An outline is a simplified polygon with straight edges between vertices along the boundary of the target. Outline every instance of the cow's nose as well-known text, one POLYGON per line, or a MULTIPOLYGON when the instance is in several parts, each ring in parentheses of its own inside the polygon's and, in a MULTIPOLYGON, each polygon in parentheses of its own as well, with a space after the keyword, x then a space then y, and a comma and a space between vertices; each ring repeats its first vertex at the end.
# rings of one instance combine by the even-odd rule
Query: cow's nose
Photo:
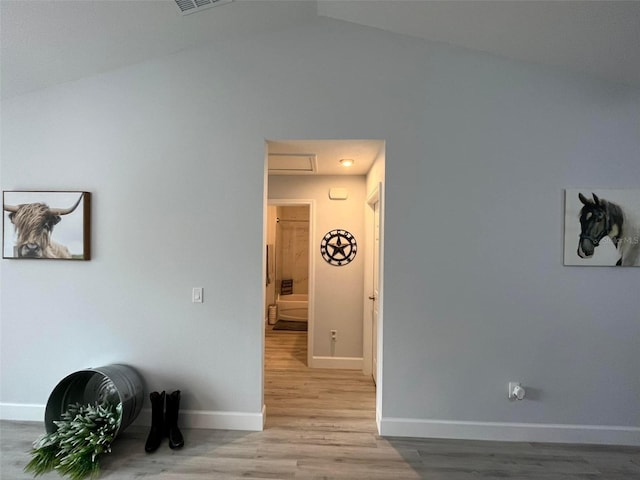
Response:
POLYGON ((21 256, 26 257, 34 257, 39 255, 40 249, 38 245, 39 244, 31 243, 27 243, 22 245, 20 252, 21 256))

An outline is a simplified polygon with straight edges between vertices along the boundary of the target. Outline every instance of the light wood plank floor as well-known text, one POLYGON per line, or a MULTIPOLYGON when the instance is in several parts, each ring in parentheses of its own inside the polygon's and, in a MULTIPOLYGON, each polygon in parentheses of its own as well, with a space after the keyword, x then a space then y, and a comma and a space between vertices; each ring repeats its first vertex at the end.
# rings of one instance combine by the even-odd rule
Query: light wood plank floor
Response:
MULTIPOLYGON (((354 371, 312 370, 306 368, 306 337, 304 333, 268 331, 266 341, 265 401, 267 406, 267 424, 264 432, 183 429, 186 445, 182 450, 171 451, 165 442, 155 454, 144 453, 145 429, 131 427, 121 434, 113 446, 113 452, 102 460, 103 479, 140 479, 144 478, 182 480, 227 479, 390 479, 467 480, 490 479, 535 480, 640 480, 640 448, 393 438, 381 438, 375 432, 374 387, 371 380, 354 371)), ((0 478, 7 480, 30 479, 22 470, 29 458, 28 451, 32 442, 43 431, 42 423, 2 421, 0 425, 0 478)), ((60 478, 56 473, 40 477, 46 480, 60 478)))

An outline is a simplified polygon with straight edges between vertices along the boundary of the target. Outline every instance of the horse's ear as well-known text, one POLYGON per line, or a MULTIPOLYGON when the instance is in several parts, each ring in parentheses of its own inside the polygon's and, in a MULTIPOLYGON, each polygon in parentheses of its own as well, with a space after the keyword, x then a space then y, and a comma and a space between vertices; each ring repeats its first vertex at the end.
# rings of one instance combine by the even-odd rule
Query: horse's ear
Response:
POLYGON ((594 201, 595 205, 600 205, 600 201, 598 197, 597 197, 595 193, 592 193, 592 194, 594 201))
POLYGON ((587 200, 585 196, 581 193, 578 194, 580 200, 584 205, 588 205, 590 202, 591 201, 587 200))

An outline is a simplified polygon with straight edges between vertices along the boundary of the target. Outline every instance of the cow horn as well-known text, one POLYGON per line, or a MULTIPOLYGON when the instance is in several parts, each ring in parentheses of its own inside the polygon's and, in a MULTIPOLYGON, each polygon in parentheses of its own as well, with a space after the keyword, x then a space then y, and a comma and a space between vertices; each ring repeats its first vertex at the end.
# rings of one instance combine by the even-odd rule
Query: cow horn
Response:
POLYGON ((10 212, 15 213, 18 211, 18 207, 16 206, 3 204, 3 210, 10 212))
POLYGON ((77 201, 72 207, 65 209, 56 209, 50 208, 50 212, 55 215, 64 215, 72 213, 77 207, 82 199, 84 194, 81 194, 81 195, 77 201))

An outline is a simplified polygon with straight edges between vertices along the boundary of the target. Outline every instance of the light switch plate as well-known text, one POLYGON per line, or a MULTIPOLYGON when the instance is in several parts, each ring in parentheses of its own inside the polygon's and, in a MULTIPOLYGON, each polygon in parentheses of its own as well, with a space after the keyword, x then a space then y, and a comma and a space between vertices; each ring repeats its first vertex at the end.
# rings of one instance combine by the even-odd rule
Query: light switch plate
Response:
POLYGON ((203 288, 201 287, 194 287, 192 291, 192 302, 195 303, 203 303, 203 288))

